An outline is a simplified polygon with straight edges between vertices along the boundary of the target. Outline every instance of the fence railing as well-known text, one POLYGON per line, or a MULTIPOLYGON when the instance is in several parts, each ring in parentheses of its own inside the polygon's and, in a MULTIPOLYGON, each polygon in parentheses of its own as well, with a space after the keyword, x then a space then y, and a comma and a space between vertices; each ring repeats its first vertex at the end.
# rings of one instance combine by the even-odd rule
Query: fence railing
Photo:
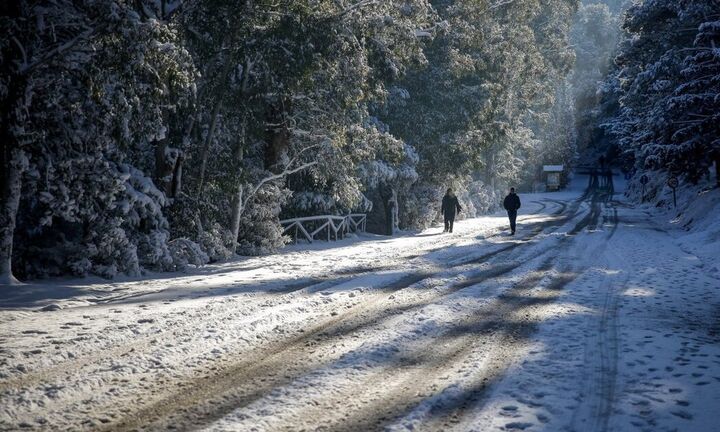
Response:
POLYGON ((311 243, 315 240, 324 238, 328 241, 342 239, 350 232, 365 232, 366 228, 366 214, 350 214, 345 216, 339 216, 327 215, 306 217, 281 220, 280 222, 283 228, 283 234, 288 233, 292 236, 294 243, 297 243, 299 237, 311 243))

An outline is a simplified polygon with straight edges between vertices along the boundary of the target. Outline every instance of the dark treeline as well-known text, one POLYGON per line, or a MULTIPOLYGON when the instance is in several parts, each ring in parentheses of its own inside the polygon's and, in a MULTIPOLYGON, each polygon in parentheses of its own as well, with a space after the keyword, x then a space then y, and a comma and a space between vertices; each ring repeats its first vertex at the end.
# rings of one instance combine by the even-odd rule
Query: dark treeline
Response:
MULTIPOLYGON (((361 211, 384 215, 388 205, 396 209, 398 227, 423 227, 437 218, 437 203, 446 186, 456 187, 470 215, 497 205, 499 191, 509 185, 530 184, 537 179, 536 167, 545 162, 570 162, 574 156, 573 99, 566 79, 575 60, 568 39, 577 5, 576 0, 470 0, 466 1, 274 0, 17 0, 0 4, 0 199, 0 282, 62 274, 138 274, 145 270, 176 270, 241 253, 252 254, 271 252, 286 242, 278 222, 281 217, 361 211)), ((695 48, 706 47, 709 41, 700 37, 695 48)), ((711 25, 703 31, 712 38, 711 25)))

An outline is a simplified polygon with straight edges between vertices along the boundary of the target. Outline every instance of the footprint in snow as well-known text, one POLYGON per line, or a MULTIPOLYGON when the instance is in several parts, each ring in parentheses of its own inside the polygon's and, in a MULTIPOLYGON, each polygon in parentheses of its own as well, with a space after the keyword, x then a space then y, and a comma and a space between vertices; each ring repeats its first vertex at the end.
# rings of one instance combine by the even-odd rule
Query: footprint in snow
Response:
POLYGON ((518 408, 515 406, 509 405, 511 406, 504 406, 499 414, 500 415, 504 417, 519 417, 519 415, 517 412, 518 408))
POLYGON ((534 425, 532 424, 534 423, 524 422, 513 422, 505 425, 505 430, 524 430, 534 425))
POLYGON ((678 411, 671 411, 671 414, 675 416, 679 417, 686 420, 692 420, 693 416, 685 411, 680 410, 678 411))

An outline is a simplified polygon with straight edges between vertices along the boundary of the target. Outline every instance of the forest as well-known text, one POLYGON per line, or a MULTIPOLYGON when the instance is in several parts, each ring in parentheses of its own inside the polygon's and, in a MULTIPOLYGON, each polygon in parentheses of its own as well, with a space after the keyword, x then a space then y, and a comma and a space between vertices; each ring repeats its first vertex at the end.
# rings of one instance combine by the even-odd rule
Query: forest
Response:
POLYGON ((665 0, 582 2, 575 0, 272 0, 19 0, 0 4, 0 283, 61 275, 139 275, 147 271, 176 271, 235 256, 272 253, 288 242, 278 221, 287 217, 368 212, 371 230, 429 227, 439 217, 438 204, 446 188, 454 187, 469 217, 496 208, 509 185, 531 191, 546 163, 576 166, 604 154, 633 179, 646 172, 659 179, 669 173, 694 184, 720 165, 720 0, 665 0))

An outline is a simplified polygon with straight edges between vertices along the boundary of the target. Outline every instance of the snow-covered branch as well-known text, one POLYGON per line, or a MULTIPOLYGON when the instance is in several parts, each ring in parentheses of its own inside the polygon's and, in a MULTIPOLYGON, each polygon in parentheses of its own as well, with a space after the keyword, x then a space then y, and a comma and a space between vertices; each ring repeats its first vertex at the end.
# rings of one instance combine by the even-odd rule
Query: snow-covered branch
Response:
POLYGON ((346 8, 334 16, 337 18, 341 18, 349 14, 355 10, 368 6, 370 6, 378 3, 378 0, 362 0, 346 8))
POLYGON ((77 35, 65 43, 59 45, 42 55, 36 60, 31 63, 25 63, 19 70, 20 74, 26 74, 28 73, 37 67, 49 61, 56 56, 63 53, 71 48, 81 41, 88 38, 98 30, 97 27, 94 26, 77 35))
POLYGON ((304 170, 313 166, 317 165, 318 161, 311 161, 313 162, 308 162, 291 169, 289 166, 279 173, 271 175, 262 179, 255 185, 253 187, 244 200, 243 209, 253 196, 266 184, 270 182, 284 178, 290 175, 304 170))
POLYGON ((516 1, 514 0, 504 0, 490 5, 489 9, 494 9, 511 4, 512 3, 516 1))

